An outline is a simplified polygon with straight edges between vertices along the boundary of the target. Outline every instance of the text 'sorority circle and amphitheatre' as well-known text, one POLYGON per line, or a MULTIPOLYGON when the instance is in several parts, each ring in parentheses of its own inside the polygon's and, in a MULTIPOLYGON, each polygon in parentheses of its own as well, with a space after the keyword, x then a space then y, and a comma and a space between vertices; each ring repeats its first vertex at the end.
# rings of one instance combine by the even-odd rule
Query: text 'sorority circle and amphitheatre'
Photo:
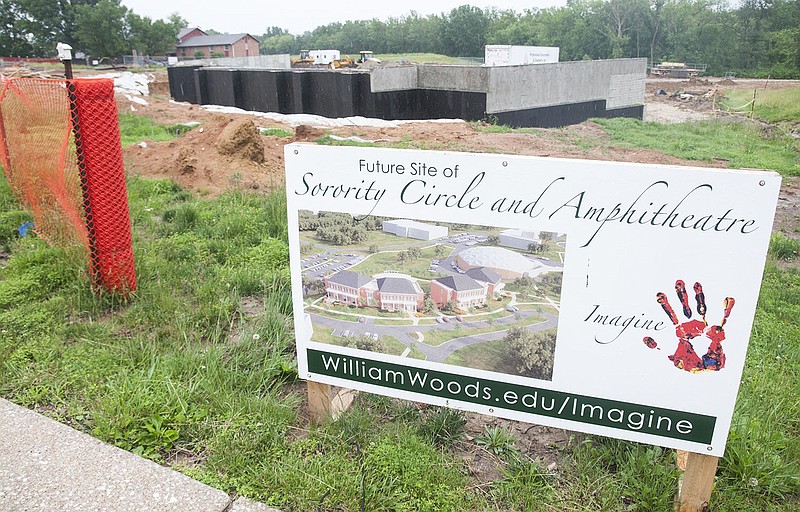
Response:
POLYGON ((285 148, 292 280, 300 377, 313 381, 512 419, 719 456, 724 452, 754 316, 780 184, 777 173, 499 155, 290 144, 285 148))

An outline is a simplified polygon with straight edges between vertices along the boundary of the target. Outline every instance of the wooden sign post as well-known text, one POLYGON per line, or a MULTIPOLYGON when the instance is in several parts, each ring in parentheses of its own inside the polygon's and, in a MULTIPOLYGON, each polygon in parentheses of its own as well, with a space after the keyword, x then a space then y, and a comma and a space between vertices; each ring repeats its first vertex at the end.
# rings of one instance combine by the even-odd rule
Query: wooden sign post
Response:
POLYGON ((308 398, 308 409, 309 421, 311 425, 318 425, 326 421, 336 419, 340 414, 348 409, 352 403, 355 397, 357 392, 349 389, 336 387, 329 384, 325 384, 308 380, 307 382, 308 398))
POLYGON ((714 456, 699 454, 682 450, 677 450, 677 466, 684 471, 679 484, 676 507, 677 512, 703 512, 709 510, 709 503, 719 458, 714 456))

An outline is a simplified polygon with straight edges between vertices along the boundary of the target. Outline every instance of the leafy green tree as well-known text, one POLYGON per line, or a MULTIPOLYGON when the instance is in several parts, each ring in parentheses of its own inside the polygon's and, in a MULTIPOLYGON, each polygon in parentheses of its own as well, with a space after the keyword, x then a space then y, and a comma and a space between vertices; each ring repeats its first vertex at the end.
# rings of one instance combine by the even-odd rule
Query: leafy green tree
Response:
POLYGON ((85 5, 77 6, 76 25, 76 36, 81 46, 93 56, 98 57, 116 57, 127 52, 130 48, 126 41, 127 29, 125 22, 128 9, 120 4, 118 0, 100 0, 95 6, 85 5))
POLYGON ((444 53, 453 56, 482 56, 484 52, 484 46, 486 42, 486 34, 490 20, 481 9, 468 5, 463 5, 451 10, 443 27, 442 41, 446 47, 444 53))
POLYGON ((423 302, 423 311, 426 313, 431 313, 437 311, 437 306, 434 300, 431 298, 429 293, 427 293, 423 302))
POLYGON ((33 55, 33 47, 22 28, 22 14, 16 1, 12 0, 0 0, 0 55, 19 57, 25 57, 33 55))
POLYGON ((3 0, 0 4, 0 22, 5 26, 0 36, 0 54, 8 54, 8 48, 24 57, 51 57, 55 55, 57 42, 64 42, 76 47, 75 26, 77 8, 84 5, 92 6, 99 0, 3 0), (24 44, 20 38, 25 39, 24 44))
POLYGON ((555 329, 536 333, 532 333, 526 328, 522 326, 513 326, 508 330, 506 335, 502 340, 508 344, 509 356, 513 360, 517 370, 523 376, 549 380, 552 375, 556 336, 555 329))
POLYGON ((129 11, 125 19, 128 31, 127 41, 131 48, 136 50, 145 55, 163 55, 174 49, 178 32, 189 24, 177 14, 170 16, 169 21, 158 20, 154 21, 147 17, 142 17, 129 11))

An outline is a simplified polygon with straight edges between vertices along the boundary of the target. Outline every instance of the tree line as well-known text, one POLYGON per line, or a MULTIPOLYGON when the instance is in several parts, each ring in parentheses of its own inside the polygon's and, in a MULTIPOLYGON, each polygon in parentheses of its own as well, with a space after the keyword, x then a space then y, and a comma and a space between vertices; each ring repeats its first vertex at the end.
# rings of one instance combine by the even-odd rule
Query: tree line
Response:
POLYGON ((145 16, 140 16, 121 4, 118 0, 0 0, 0 57, 55 57, 57 43, 62 42, 69 44, 75 49, 97 58, 108 57, 112 58, 138 51, 141 55, 164 55, 175 50, 176 37, 180 29, 187 27, 187 23, 177 12, 165 20, 154 20, 145 16))
MULTIPOLYGON (((464 5, 439 14, 422 15, 413 11, 402 17, 330 23, 300 35, 294 35, 279 27, 270 27, 260 36, 262 54, 298 53, 300 49, 335 49, 354 54, 361 50, 371 50, 377 53, 433 53, 462 57, 482 57, 485 44, 558 46, 562 61, 646 56, 651 62, 672 61, 707 64, 710 74, 732 72, 742 76, 800 77, 800 0, 743 0, 734 4, 724 0, 569 0, 566 6, 543 9, 527 9, 522 12, 464 5)), ((135 50, 148 54, 162 54, 174 50, 175 34, 187 23, 176 13, 167 20, 153 20, 138 15, 119 4, 119 0, 0 0, 0 56, 52 56, 56 42, 63 41, 97 56, 115 56, 135 50)), ((215 33, 212 27, 202 27, 209 33, 215 33)))
POLYGON ((744 0, 735 8, 725 0, 568 0, 567 6, 542 9, 527 9, 520 13, 512 10, 482 9, 465 4, 446 13, 423 16, 413 12, 405 16, 385 20, 349 21, 324 25, 297 37, 278 27, 269 28, 261 37, 261 44, 266 53, 297 53, 300 48, 331 48, 352 54, 365 49, 380 53, 433 53, 463 57, 482 57, 487 44, 559 46, 561 61, 634 57, 646 57, 652 63, 671 61, 706 64, 711 73, 759 74, 800 78, 800 0, 744 0))

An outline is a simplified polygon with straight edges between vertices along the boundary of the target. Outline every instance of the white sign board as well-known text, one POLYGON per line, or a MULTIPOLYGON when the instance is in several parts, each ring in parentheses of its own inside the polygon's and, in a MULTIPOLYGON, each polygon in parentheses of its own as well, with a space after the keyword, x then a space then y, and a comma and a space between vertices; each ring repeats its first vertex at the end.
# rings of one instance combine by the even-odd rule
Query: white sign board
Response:
POLYGON ((506 45, 485 45, 485 65, 490 66, 525 65, 533 64, 554 63, 559 62, 560 47, 554 47, 526 46, 506 45))
POLYGON ((295 327, 300 378, 397 397, 530 422, 720 456, 724 451, 755 311, 780 182, 776 173, 514 156, 290 144, 285 149, 295 327))

